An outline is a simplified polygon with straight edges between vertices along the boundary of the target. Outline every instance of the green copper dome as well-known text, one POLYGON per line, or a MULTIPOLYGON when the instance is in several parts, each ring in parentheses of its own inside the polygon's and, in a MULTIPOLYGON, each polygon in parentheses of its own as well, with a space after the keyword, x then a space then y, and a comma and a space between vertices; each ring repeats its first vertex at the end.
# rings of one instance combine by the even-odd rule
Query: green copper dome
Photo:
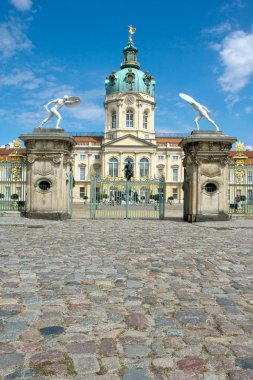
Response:
POLYGON ((117 92, 133 92, 149 94, 149 95, 154 96, 155 85, 155 81, 153 77, 148 72, 144 72, 140 70, 140 65, 137 60, 138 49, 134 46, 132 41, 129 41, 128 45, 124 48, 123 52, 124 56, 124 60, 119 71, 114 71, 106 78, 105 83, 106 95, 108 95, 117 92))

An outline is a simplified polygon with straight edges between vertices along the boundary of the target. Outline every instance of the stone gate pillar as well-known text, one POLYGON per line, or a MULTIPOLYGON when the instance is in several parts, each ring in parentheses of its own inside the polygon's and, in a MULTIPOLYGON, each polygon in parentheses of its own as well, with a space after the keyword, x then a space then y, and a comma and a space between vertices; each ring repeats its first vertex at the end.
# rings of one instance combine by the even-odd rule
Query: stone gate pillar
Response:
POLYGON ((185 156, 183 163, 185 168, 184 193, 184 220, 189 222, 210 221, 223 221, 229 219, 228 184, 228 157, 232 144, 238 139, 224 134, 220 131, 200 131, 196 130, 191 133, 191 135, 183 139, 179 145, 183 148, 185 156))
POLYGON ((21 135, 20 139, 24 141, 27 151, 27 183, 26 206, 25 216, 29 218, 37 218, 61 220, 66 219, 71 217, 71 204, 70 199, 72 187, 72 177, 71 173, 72 167, 72 158, 71 154, 73 147, 76 143, 72 137, 66 134, 63 129, 44 129, 36 128, 32 133, 21 135))

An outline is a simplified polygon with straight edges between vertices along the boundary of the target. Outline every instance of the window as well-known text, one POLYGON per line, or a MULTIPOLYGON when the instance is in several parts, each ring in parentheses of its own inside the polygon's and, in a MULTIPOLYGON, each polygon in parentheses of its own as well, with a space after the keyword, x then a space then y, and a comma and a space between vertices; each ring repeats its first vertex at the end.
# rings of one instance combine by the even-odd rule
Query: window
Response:
POLYGON ((17 193, 20 198, 21 196, 21 187, 19 186, 17 187, 16 188, 16 195, 17 193))
POLYGON ((145 140, 146 139, 149 139, 149 135, 144 135, 145 140))
POLYGON ((209 193, 213 193, 217 191, 217 185, 214 183, 207 183, 205 186, 205 190, 209 193))
POLYGON ((178 155, 172 155, 172 160, 174 161, 178 161, 179 157, 178 155))
POLYGON ((129 128, 133 128, 133 111, 131 110, 127 110, 126 117, 126 127, 129 128))
POLYGON ((164 160, 164 155, 158 155, 158 160, 164 160))
POLYGON ((140 161, 140 177, 144 177, 149 175, 149 162, 147 158, 142 158, 140 161))
POLYGON ((38 186, 41 190, 45 191, 49 190, 51 186, 50 182, 46 181, 42 180, 44 181, 40 181, 38 184, 38 186))
POLYGON ((116 128, 116 111, 112 111, 111 116, 111 128, 114 129, 116 128))
POLYGON ((86 158, 86 154, 85 153, 81 153, 80 156, 80 160, 85 160, 86 158))
POLYGON ((109 176, 112 177, 118 177, 118 159, 114 157, 112 157, 111 159, 110 157, 109 164, 109 176))
POLYGON ((100 177, 101 170, 100 166, 96 165, 94 165, 95 176, 98 177, 100 177))
POLYGON ((178 168, 172 168, 172 179, 174 182, 178 182, 178 168))
POLYGON ((143 114, 143 129, 148 129, 148 113, 146 110, 143 114))
POLYGON ((164 173, 164 166, 163 165, 159 165, 158 168, 158 177, 160 178, 164 173))
POLYGON ((248 171, 248 183, 252 183, 253 179, 253 172, 252 171, 248 171))
POLYGON ((99 160, 100 158, 100 154, 95 154, 94 157, 95 160, 99 160))
POLYGON ((5 189, 5 198, 10 198, 11 190, 12 189, 8 186, 6 186, 5 189))
POLYGON ((80 199, 84 199, 83 198, 85 194, 85 188, 84 187, 80 187, 79 190, 79 195, 80 199))
POLYGON ((173 199, 176 199, 177 201, 178 197, 178 189, 176 188, 172 188, 172 193, 173 199))
POLYGON ((124 168, 125 166, 129 161, 132 166, 133 172, 133 177, 134 175, 134 163, 133 158, 129 157, 127 157, 124 161, 124 168))
POLYGON ((12 173, 11 168, 6 168, 6 180, 11 180, 12 178, 12 173))
POLYGON ((85 180, 85 168, 86 170, 85 166, 79 166, 79 180, 81 181, 85 180))
POLYGON ((109 139, 113 139, 114 137, 114 135, 113 134, 109 134, 109 139))
POLYGON ((249 189, 247 193, 248 201, 253 201, 253 190, 251 189, 249 189))

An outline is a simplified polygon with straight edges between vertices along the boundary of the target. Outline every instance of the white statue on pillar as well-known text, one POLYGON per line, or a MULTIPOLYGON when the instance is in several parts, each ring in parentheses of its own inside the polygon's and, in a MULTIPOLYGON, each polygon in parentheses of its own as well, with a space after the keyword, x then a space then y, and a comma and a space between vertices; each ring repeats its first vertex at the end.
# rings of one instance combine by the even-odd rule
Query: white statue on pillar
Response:
POLYGON ((58 111, 61 107, 65 106, 70 107, 77 105, 80 103, 80 99, 81 98, 72 96, 64 95, 64 97, 55 99, 47 103, 44 107, 49 113, 48 117, 44 119, 40 125, 39 124, 39 128, 41 128, 54 116, 57 118, 56 129, 59 129, 59 125, 62 118, 62 117, 58 111), (52 103, 53 107, 49 109, 48 108, 49 104, 50 106, 52 103))
POLYGON ((203 118, 206 118, 214 127, 215 125, 216 130, 219 131, 219 128, 214 121, 210 118, 209 113, 211 112, 208 108, 203 105, 202 105, 196 101, 190 96, 186 94, 182 93, 180 93, 179 96, 184 100, 191 104, 193 108, 199 112, 198 116, 195 119, 195 123, 198 131, 199 129, 199 125, 198 121, 203 118))

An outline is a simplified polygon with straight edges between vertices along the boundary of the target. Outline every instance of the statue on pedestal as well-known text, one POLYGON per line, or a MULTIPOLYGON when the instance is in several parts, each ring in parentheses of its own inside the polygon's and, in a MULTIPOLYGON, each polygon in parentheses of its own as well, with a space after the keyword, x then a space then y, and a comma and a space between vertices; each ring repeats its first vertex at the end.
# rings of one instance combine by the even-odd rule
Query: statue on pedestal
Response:
POLYGON ((208 108, 203 105, 202 105, 195 100, 190 96, 186 94, 182 93, 180 93, 179 96, 184 100, 191 104, 193 108, 199 112, 198 116, 195 119, 195 123, 198 131, 199 129, 199 125, 198 121, 203 118, 207 119, 214 127, 215 125, 216 130, 219 131, 219 128, 214 121, 210 118, 209 113, 211 112, 208 108))
POLYGON ((41 128, 54 116, 57 118, 56 129, 59 129, 59 125, 62 118, 62 117, 58 111, 61 107, 65 106, 70 107, 77 105, 80 103, 80 99, 81 98, 72 96, 64 95, 64 97, 55 99, 47 103, 44 107, 47 111, 49 114, 47 118, 45 118, 39 126, 39 128, 41 128), (54 106, 50 109, 48 109, 48 106, 52 104, 54 106))
POLYGON ((129 181, 133 176, 133 166, 131 162, 130 161, 126 161, 128 162, 126 163, 124 168, 125 178, 129 181))

